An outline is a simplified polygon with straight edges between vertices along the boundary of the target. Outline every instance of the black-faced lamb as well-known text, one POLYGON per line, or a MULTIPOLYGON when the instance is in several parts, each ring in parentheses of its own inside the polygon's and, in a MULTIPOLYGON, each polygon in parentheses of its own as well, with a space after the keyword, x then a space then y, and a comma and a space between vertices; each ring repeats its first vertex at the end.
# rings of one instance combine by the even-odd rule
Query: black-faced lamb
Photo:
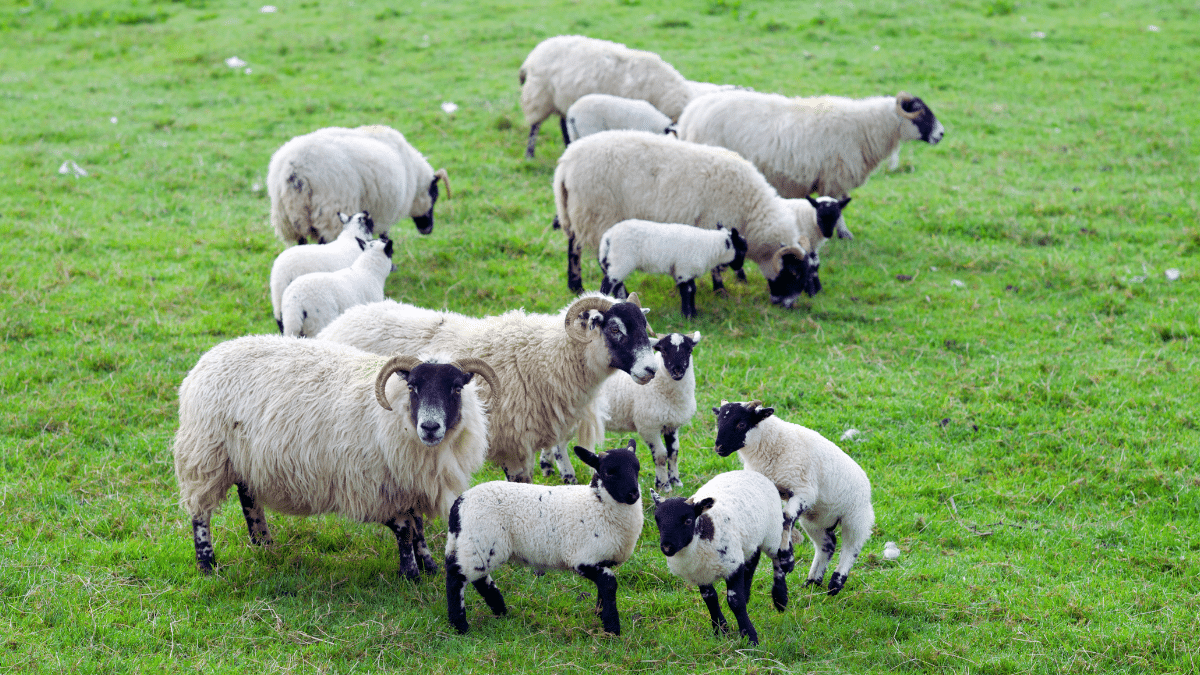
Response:
MULTIPOLYGON (((784 198, 800 198, 814 193, 840 198, 866 182, 871 172, 897 150, 902 140, 920 140, 933 145, 942 139, 945 128, 922 100, 902 91, 894 97, 855 99, 831 96, 793 98, 742 90, 716 92, 692 99, 678 120, 679 139, 727 148, 738 153, 755 165, 784 198)), ((850 238, 850 231, 843 226, 839 227, 839 237, 850 238)))
POLYGON ((489 574, 509 560, 528 565, 540 572, 548 569, 571 570, 597 584, 597 605, 605 632, 619 635, 621 631, 616 599, 617 581, 613 569, 631 557, 644 522, 638 477, 639 467, 632 439, 627 448, 618 448, 596 455, 579 446, 574 452, 596 472, 590 486, 545 486, 497 481, 474 486, 456 500, 449 515, 446 551, 446 592, 449 621, 458 632, 466 634, 468 627, 465 610, 465 584, 470 581, 497 617, 508 612, 504 600, 489 574))
POLYGON ((448 174, 445 169, 434 170, 428 161, 408 143, 401 133, 387 126, 371 125, 354 128, 329 127, 291 139, 271 156, 266 186, 271 200, 271 220, 278 237, 286 243, 330 242, 343 230, 336 213, 370 212, 375 220, 377 234, 386 235, 392 225, 404 216, 411 216, 420 234, 428 234, 433 228, 433 210, 439 194, 437 182, 442 179, 449 196, 448 174))
MULTIPOLYGON (((785 502, 784 514, 785 542, 791 542, 793 526, 797 520, 813 542, 816 550, 806 582, 821 587, 826 569, 837 546, 835 530, 840 524, 843 543, 836 570, 830 577, 828 592, 832 597, 840 592, 874 525, 870 482, 861 467, 838 447, 815 431, 774 418, 774 409, 762 406, 760 401, 723 403, 713 410, 717 417, 716 453, 723 457, 738 452, 745 469, 761 473, 772 480, 785 502)), ((789 543, 783 564, 787 572, 793 566, 789 543)))
MULTIPOLYGON (((539 450, 564 443, 588 411, 604 380, 621 370, 641 383, 650 382, 658 368, 643 311, 635 293, 625 302, 597 294, 587 294, 557 314, 533 314, 517 309, 498 316, 474 318, 451 312, 436 311, 389 301, 353 308, 321 332, 318 338, 352 345, 377 354, 428 352, 482 358, 494 367, 508 386, 506 395, 493 403, 490 410, 489 460, 501 467, 510 481, 530 482, 533 459, 539 450)), ((579 445, 592 448, 603 442, 602 426, 598 435, 580 436, 579 445)), ((582 425, 584 431, 594 431, 594 425, 582 425)))
POLYGON ((279 254, 272 265, 270 280, 270 290, 274 317, 281 333, 283 333, 282 308, 282 299, 284 291, 291 282, 302 275, 317 272, 333 272, 351 266, 365 248, 372 235, 374 224, 367 211, 362 211, 351 216, 338 212, 339 218, 343 224, 343 230, 334 241, 322 245, 290 247, 279 254))
POLYGON ((603 94, 589 94, 580 98, 571 105, 566 114, 566 125, 569 141, 573 142, 581 138, 606 130, 628 129, 664 134, 675 132, 671 119, 646 101, 603 94))
MULTIPOLYGON (((758 472, 742 470, 719 474, 706 483, 690 498, 663 499, 655 492, 651 492, 656 506, 654 516, 659 532, 660 546, 672 573, 697 586, 709 612, 714 633, 721 634, 728 630, 714 587, 716 581, 725 580, 728 606, 735 615, 741 635, 748 638, 751 644, 758 645, 757 632, 747 613, 753 577, 763 552, 772 562, 774 580, 772 588, 773 604, 778 611, 785 611, 788 601, 786 572, 781 563, 781 543, 784 535, 783 516, 777 491, 773 482, 758 472)), ((790 553, 791 545, 788 540, 786 550, 790 553)))
MULTIPOLYGON (((805 200, 782 200, 754 166, 729 150, 691 143, 681 143, 663 136, 633 131, 606 131, 572 143, 560 158, 553 178, 557 218, 568 238, 568 286, 574 293, 583 290, 579 264, 583 250, 597 252, 602 235, 615 224, 628 219, 640 219, 663 223, 681 223, 714 230, 719 223, 737 230, 748 241, 747 259, 755 262, 768 281, 772 302, 791 307, 802 292, 815 293, 806 260, 808 252, 800 246, 801 223, 813 218, 813 207, 805 200)), ((718 273, 713 272, 714 288, 722 287, 718 273)))
POLYGON ((375 240, 368 243, 351 266, 332 272, 314 272, 300 276, 290 283, 283 293, 281 313, 283 334, 292 337, 312 337, 351 307, 384 300, 384 288, 387 275, 396 269, 392 262, 393 244, 392 240, 375 240))
POLYGON ((707 230, 676 223, 659 223, 636 219, 620 221, 604 232, 600 239, 598 259, 605 276, 599 291, 618 297, 626 296, 624 281, 634 270, 655 274, 668 274, 675 280, 681 297, 681 312, 686 319, 697 316, 695 305, 696 278, 715 268, 727 266, 736 271, 742 270, 748 244, 736 228, 727 231, 719 222, 716 230, 707 230))
POLYGON ((472 474, 481 467, 486 458, 487 418, 474 375, 481 375, 488 383, 492 400, 501 394, 499 380, 487 363, 477 360, 420 359, 409 356, 380 357, 344 345, 276 336, 249 336, 219 344, 206 353, 184 379, 179 391, 179 426, 174 443, 175 469, 184 510, 192 517, 197 566, 209 574, 215 565, 210 520, 231 485, 236 485, 252 543, 271 543, 263 507, 296 516, 335 512, 353 521, 383 523, 396 534, 400 555, 399 573, 410 578, 438 569, 424 543, 423 518, 446 515, 456 497, 469 487, 472 474))

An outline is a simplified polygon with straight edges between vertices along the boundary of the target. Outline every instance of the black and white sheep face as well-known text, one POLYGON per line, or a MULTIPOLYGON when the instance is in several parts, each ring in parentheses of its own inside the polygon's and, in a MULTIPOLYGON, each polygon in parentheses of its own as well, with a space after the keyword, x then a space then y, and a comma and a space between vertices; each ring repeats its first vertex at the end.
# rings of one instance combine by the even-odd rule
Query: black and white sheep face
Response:
POLYGON ((842 211, 853 198, 847 197, 840 200, 826 196, 814 198, 810 196, 806 199, 816 211, 817 225, 825 238, 832 238, 837 227, 842 218, 842 211))
POLYGON ((943 126, 926 104, 919 97, 912 97, 900 102, 900 106, 905 113, 916 116, 909 120, 916 132, 913 138, 924 141, 935 146, 943 137, 945 132, 943 126))
POLYGON ((343 225, 343 229, 349 228, 355 231, 357 236, 361 238, 368 238, 373 234, 374 222, 370 216, 368 211, 364 210, 352 215, 348 215, 341 212, 337 214, 343 225))
POLYGON ((439 444, 449 430, 455 428, 461 420, 461 396, 463 388, 473 379, 473 373, 465 373, 454 365, 425 363, 416 366, 410 371, 397 372, 408 383, 411 420, 419 438, 425 445, 432 446, 439 444))
POLYGON ((717 419, 717 434, 715 444, 715 450, 719 456, 726 457, 746 446, 747 435, 752 433, 760 422, 773 414, 775 409, 746 402, 722 402, 721 407, 712 409, 717 419))
POLYGON ((583 462, 596 471, 591 484, 593 487, 600 486, 619 504, 634 505, 640 498, 640 489, 638 479, 640 464, 635 453, 636 441, 631 438, 627 447, 614 449, 597 455, 580 446, 573 448, 583 462))
POLYGON ((657 368, 657 363, 653 353, 652 342, 648 335, 649 327, 641 308, 631 302, 620 302, 614 304, 609 310, 592 318, 592 324, 602 331, 610 357, 610 366, 629 373, 632 378, 640 384, 645 384, 654 378, 657 368))
POLYGON ((688 547, 696 537, 711 541, 715 534, 715 528, 711 518, 704 513, 714 505, 714 498, 708 497, 695 504, 691 499, 677 498, 662 500, 656 493, 652 493, 656 506, 654 517, 659 531, 660 549, 667 557, 671 557, 688 547))
POLYGON ((782 256, 780 270, 774 279, 767 279, 772 303, 791 308, 802 293, 807 292, 810 296, 815 294, 819 288, 819 279, 817 279, 816 270, 810 270, 808 256, 800 257, 790 252, 782 256))
POLYGON ((675 333, 660 338, 655 344, 653 349, 661 354, 663 363, 667 372, 673 380, 678 381, 684 377, 691 364, 692 352, 701 339, 701 334, 695 331, 691 336, 675 333))
POLYGON ((417 229, 420 234, 427 234, 431 233, 434 225, 434 218, 433 220, 434 209, 439 193, 437 185, 439 178, 435 176, 428 189, 429 201, 428 211, 422 215, 416 216, 412 216, 417 229))

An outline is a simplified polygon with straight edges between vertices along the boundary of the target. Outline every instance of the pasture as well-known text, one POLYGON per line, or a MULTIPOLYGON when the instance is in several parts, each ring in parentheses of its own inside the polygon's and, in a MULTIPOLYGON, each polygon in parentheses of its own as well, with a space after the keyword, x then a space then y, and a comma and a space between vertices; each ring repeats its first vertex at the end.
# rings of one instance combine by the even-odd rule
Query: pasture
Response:
MULTIPOLYGON (((0 331, 0 669, 13 672, 838 672, 1105 673, 1197 672, 1200 626, 1200 202, 1200 8, 1195 2, 951 0, 947 2, 707 0, 496 1, 283 0, 273 12, 230 0, 3 1, 0 11, 0 331), (393 299, 480 316, 518 307, 551 313, 567 305, 565 237, 553 229, 552 174, 562 147, 555 117, 543 126, 535 161, 526 161, 516 68, 542 38, 576 32, 657 52, 689 78, 796 95, 827 93, 859 97, 908 91, 923 98, 947 128, 939 146, 904 143, 899 171, 876 173, 845 211, 854 241, 832 240, 822 251, 822 292, 787 311, 771 305, 755 266, 720 298, 700 279, 696 320, 684 321, 671 280, 636 274, 630 278, 658 332, 699 330, 697 415, 681 435, 682 495, 740 462, 714 455, 712 406, 755 398, 835 441, 850 427, 861 433, 840 445, 865 469, 873 484, 877 529, 839 597, 800 586, 812 547, 798 545, 790 608, 778 615, 769 604, 770 576, 760 568, 750 608, 762 645, 711 635, 700 594, 669 574, 649 509, 638 551, 617 573, 624 635, 603 636, 586 579, 507 566, 496 577, 511 614, 493 619, 474 590, 467 593, 471 633, 458 637, 447 624, 443 577, 399 581, 394 536, 382 526, 268 514, 277 544, 265 551, 251 546, 233 493, 214 521, 218 574, 206 579, 195 570, 188 518, 178 506, 171 454, 178 385, 202 353, 225 339, 276 331, 266 285, 277 252, 264 185, 269 155, 289 138, 328 125, 390 124, 450 176, 453 198, 438 201, 434 233, 420 237, 407 219, 393 227, 398 267, 385 286, 393 299), (884 542, 898 542, 900 559, 883 560, 884 542)), ((639 440, 645 504, 654 478, 648 451, 639 440)), ((441 563, 445 522, 429 524, 430 546, 441 563)), ((584 257, 584 286, 599 288, 598 266, 584 257)), ((476 481, 503 477, 489 464, 476 481)))

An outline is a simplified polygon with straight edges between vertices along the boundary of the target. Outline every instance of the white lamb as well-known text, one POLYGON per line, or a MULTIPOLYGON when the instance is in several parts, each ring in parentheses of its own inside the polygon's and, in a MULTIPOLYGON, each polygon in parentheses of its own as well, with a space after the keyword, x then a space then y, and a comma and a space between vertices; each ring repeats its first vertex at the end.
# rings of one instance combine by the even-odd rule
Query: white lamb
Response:
POLYGON ((566 126, 570 143, 601 131, 623 129, 644 131, 652 133, 666 134, 674 131, 671 119, 646 101, 627 98, 605 94, 589 94, 580 98, 568 108, 566 116, 566 126))
POLYGON ((694 318, 697 314, 695 306, 696 278, 715 268, 726 266, 741 272, 748 244, 735 227, 731 232, 718 223, 717 230, 707 230, 676 223, 659 223, 636 219, 620 221, 604 232, 600 239, 598 256, 600 265, 605 275, 600 291, 615 297, 625 297, 624 280, 635 270, 648 273, 671 275, 676 283, 681 297, 681 312, 685 318, 694 318))
POLYGON ((270 289, 274 317, 282 334, 282 300, 284 291, 291 282, 302 275, 317 272, 331 272, 350 267, 365 248, 372 235, 374 224, 367 211, 361 211, 353 216, 337 213, 345 228, 334 241, 320 245, 291 247, 280 253, 273 263, 270 278, 270 289))
POLYGON ((409 144, 401 133, 387 126, 372 125, 354 128, 328 127, 290 140, 271 156, 266 185, 271 201, 271 220, 278 237, 286 243, 327 242, 337 237, 343 227, 336 214, 369 211, 377 224, 377 234, 386 235, 392 225, 404 216, 412 217, 420 234, 432 232, 434 205, 438 197, 437 180, 442 179, 449 195, 448 176, 445 169, 434 170, 427 160, 409 144))
MULTIPOLYGON (((728 628, 720 607, 714 585, 719 579, 726 582, 728 605, 735 615, 740 631, 754 645, 758 644, 757 632, 747 613, 753 577, 763 552, 771 559, 773 568, 772 598, 776 610, 785 611, 788 601, 788 592, 780 547, 784 531, 778 492, 771 480, 757 472, 741 470, 719 474, 704 485, 690 498, 662 499, 657 493, 651 492, 656 506, 654 515, 659 532, 660 546, 672 573, 697 586, 709 611, 714 634, 726 633, 728 628)), ((788 541, 787 554, 792 549, 788 541)))
POLYGON ((789 572, 794 564, 790 548, 793 526, 797 519, 817 549, 805 584, 822 585, 826 568, 837 546, 835 529, 840 525, 844 541, 837 568, 830 578, 828 594, 834 596, 844 587, 849 573, 875 525, 870 482, 859 465, 834 444, 813 430, 773 417, 774 408, 762 407, 760 400, 744 403, 723 401, 720 408, 712 408, 717 417, 716 453, 723 457, 738 451, 745 469, 762 473, 772 481, 786 502, 784 513, 785 544, 784 569, 789 572))
POLYGON ((437 569, 424 543, 423 517, 444 516, 486 459, 487 418, 473 375, 480 374, 490 386, 492 400, 500 394, 499 382, 489 365, 477 360, 420 359, 409 356, 379 357, 344 345, 276 336, 251 336, 221 343, 201 357, 179 388, 179 426, 174 443, 175 469, 184 510, 191 516, 197 564, 202 572, 210 573, 215 562, 209 521, 231 485, 236 485, 252 543, 269 545, 271 538, 262 507, 293 515, 313 515, 334 512, 354 521, 384 523, 395 533, 400 551, 400 573, 411 578, 437 569))
POLYGON ((369 243, 350 267, 333 272, 315 272, 301 276, 289 284, 283 293, 281 314, 283 334, 292 337, 313 337, 351 307, 384 300, 384 287, 387 275, 396 269, 392 262, 393 244, 392 240, 376 240, 369 243))
POLYGON ((468 631, 465 609, 465 584, 471 582, 497 617, 508 610, 489 573, 511 559, 541 571, 549 569, 572 570, 596 584, 598 607, 605 632, 620 635, 620 622, 616 601, 617 581, 612 569, 631 557, 644 522, 638 477, 639 467, 632 439, 627 446, 596 455, 579 446, 574 449, 581 459, 596 471, 590 486, 564 486, 552 487, 499 481, 480 484, 464 492, 453 505, 449 518, 446 548, 446 592, 449 621, 460 634, 468 631))

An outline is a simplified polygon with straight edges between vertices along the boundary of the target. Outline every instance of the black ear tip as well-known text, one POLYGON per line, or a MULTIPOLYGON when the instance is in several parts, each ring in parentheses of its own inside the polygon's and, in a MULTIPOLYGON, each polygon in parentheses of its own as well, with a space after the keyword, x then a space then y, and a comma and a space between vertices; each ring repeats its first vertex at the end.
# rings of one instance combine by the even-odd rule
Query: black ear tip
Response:
POLYGON ((718 407, 714 407, 713 406, 712 411, 714 414, 719 414, 720 408, 718 407))

